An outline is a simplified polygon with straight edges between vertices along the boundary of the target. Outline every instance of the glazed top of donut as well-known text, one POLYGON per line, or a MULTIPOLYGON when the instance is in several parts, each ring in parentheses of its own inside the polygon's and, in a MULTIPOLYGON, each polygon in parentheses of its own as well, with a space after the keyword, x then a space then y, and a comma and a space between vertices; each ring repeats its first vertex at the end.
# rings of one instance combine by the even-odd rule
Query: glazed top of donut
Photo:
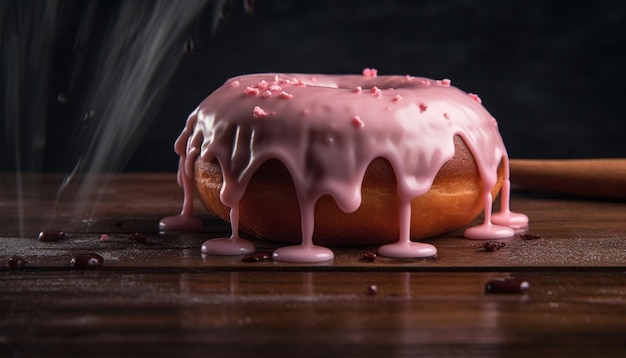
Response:
POLYGON ((449 81, 406 76, 377 76, 375 70, 366 69, 362 75, 261 74, 239 76, 231 79, 205 99, 189 117, 175 148, 185 166, 186 175, 193 176, 193 163, 199 154, 204 161, 219 160, 224 178, 221 201, 230 206, 237 205, 256 169, 268 159, 279 159, 291 174, 301 205, 314 202, 323 195, 331 195, 344 212, 354 212, 361 204, 361 184, 366 170, 371 161, 379 157, 387 159, 394 169, 398 183, 398 197, 410 200, 428 191, 441 166, 455 155, 454 136, 460 135, 474 156, 483 182, 483 188, 491 188, 497 182, 497 166, 507 154, 495 120, 482 105, 478 96, 464 92, 452 86, 449 81))

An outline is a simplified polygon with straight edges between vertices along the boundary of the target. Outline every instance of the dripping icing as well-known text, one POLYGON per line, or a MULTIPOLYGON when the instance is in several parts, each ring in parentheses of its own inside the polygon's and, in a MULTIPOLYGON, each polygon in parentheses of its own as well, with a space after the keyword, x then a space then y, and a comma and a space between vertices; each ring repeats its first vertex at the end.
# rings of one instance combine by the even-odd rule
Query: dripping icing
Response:
MULTIPOLYGON (((465 231, 468 238, 491 239, 513 236, 511 227, 526 226, 528 217, 509 211, 508 157, 494 118, 483 108, 478 97, 451 86, 449 80, 435 81, 424 78, 405 76, 380 76, 370 71, 361 76, 345 76, 264 74, 241 76, 230 80, 203 101, 189 117, 185 127, 175 145, 175 151, 180 156, 178 181, 185 191, 183 210, 178 217, 194 223, 191 203, 193 191, 194 162, 198 156, 204 161, 218 160, 224 179, 219 199, 231 209, 232 236, 221 241, 209 240, 203 246, 204 253, 239 254, 244 250, 254 250, 238 236, 238 219, 232 217, 254 172, 267 160, 278 159, 286 166, 294 182, 302 214, 302 242, 300 246, 278 249, 274 258, 282 261, 311 262, 332 260, 332 251, 313 244, 313 213, 316 201, 325 194, 333 197, 341 210, 351 212, 357 210, 361 202, 361 184, 366 170, 371 161, 378 157, 387 159, 396 173, 398 189, 401 232, 399 242, 381 247, 381 254, 394 257, 421 257, 437 254, 432 245, 410 242, 410 210, 406 209, 411 200, 427 192, 440 168, 455 155, 453 137, 459 135, 473 154, 484 187, 483 200, 485 223, 465 231), (497 181, 497 168, 501 161, 505 166, 501 212, 491 215, 491 190, 497 181), (379 114, 389 105, 380 98, 386 98, 394 103, 394 110, 381 119, 379 114), (328 136, 322 136, 331 127, 337 140, 328 145, 328 136), (219 244, 233 249, 213 251, 210 247, 219 244), (374 96, 353 96, 367 88, 374 96)), ((184 225, 174 216, 161 220, 161 230, 184 225)))

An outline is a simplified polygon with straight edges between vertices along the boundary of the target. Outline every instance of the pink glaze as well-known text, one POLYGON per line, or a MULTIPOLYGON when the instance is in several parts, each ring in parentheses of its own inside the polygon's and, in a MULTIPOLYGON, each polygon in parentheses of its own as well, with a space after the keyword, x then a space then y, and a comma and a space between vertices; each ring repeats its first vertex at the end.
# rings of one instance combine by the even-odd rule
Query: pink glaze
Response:
POLYGON ((177 179, 179 186, 183 187, 184 193, 184 199, 181 213, 179 215, 166 217, 160 220, 159 225, 160 231, 181 231, 198 230, 202 228, 203 224, 201 219, 193 215, 193 197, 194 181, 193 177, 185 175, 184 171, 180 170, 184 165, 185 160, 181 157, 179 160, 179 170, 177 174, 177 179))
POLYGON ((299 263, 317 263, 329 261, 334 259, 334 253, 329 249, 325 247, 316 245, 300 245, 298 246, 295 245, 291 246, 287 246, 276 249, 273 253, 272 258, 277 261, 299 263))
MULTIPOLYGON (((484 223, 465 232, 467 237, 477 239, 498 239, 512 236, 514 232, 509 226, 526 226, 528 221, 526 215, 509 212, 508 157, 495 120, 480 103, 480 99, 451 86, 449 80, 436 81, 410 76, 378 76, 376 70, 366 69, 363 74, 338 76, 290 74, 259 74, 242 76, 231 79, 204 100, 190 116, 174 147, 180 158, 178 181, 185 190, 185 204, 181 216, 190 221, 193 215, 190 205, 193 195, 194 162, 198 156, 204 161, 219 160, 224 179, 219 199, 231 209, 232 238, 206 241, 202 249, 204 253, 240 254, 242 249, 250 249, 238 235, 238 206, 252 175, 268 159, 278 159, 286 166, 294 182, 301 210, 302 244, 277 249, 273 259, 290 262, 319 262, 333 259, 332 251, 313 244, 314 208, 317 201, 323 194, 332 196, 341 210, 349 213, 357 210, 361 203, 361 185, 366 169, 374 158, 387 158, 396 173, 400 206, 400 237, 397 243, 381 247, 380 254, 393 257, 427 257, 437 254, 433 245, 410 242, 410 201, 427 192, 440 168, 455 155, 453 137, 459 134, 474 156, 483 184, 484 223), (505 173, 500 214, 491 215, 492 203, 491 190, 497 182, 497 167, 502 160, 505 166, 505 173), (365 95, 366 90, 375 95, 365 95)), ((176 220, 167 217, 161 223, 162 230, 176 220)))

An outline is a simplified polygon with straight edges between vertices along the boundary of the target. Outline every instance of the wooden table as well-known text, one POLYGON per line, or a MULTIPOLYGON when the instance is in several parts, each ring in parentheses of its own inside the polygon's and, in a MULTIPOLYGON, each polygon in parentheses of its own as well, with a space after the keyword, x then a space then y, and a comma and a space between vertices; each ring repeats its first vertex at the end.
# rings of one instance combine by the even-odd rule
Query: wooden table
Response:
MULTIPOLYGON (((65 178, 57 175, 0 175, 0 357, 65 356, 216 356, 450 356, 626 356, 626 202, 598 201, 515 193, 512 208, 530 215, 530 231, 542 238, 528 241, 516 236, 500 251, 486 252, 480 242, 463 239, 460 231, 427 240, 439 248, 435 259, 396 260, 379 257, 372 263, 359 259, 369 247, 335 249, 336 259, 328 264, 301 265, 272 262, 244 263, 241 257, 202 256, 199 247, 208 238, 226 234, 230 226, 206 216, 206 228, 202 233, 158 234, 158 219, 178 212, 182 194, 175 181, 174 173, 65 178), (521 294, 486 294, 485 283, 493 278, 520 277, 530 282, 530 290, 521 294), (92 269, 70 268, 70 258, 85 252, 99 253, 105 260, 103 267, 92 269), (36 234, 45 229, 64 229, 67 238, 58 242, 40 242, 36 234), (29 261, 25 266, 10 269, 4 265, 15 254, 29 261), (146 243, 128 240, 135 231, 146 236, 146 243), (99 240, 106 233, 110 240, 99 240)), ((259 250, 271 251, 277 243, 254 241, 259 250)))

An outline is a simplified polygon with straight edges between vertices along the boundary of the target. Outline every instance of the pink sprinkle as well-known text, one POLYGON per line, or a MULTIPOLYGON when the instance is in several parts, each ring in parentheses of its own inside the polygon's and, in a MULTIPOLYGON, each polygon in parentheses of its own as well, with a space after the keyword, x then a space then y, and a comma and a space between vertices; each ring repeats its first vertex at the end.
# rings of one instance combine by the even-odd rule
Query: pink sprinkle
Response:
POLYGON ((398 102, 403 98, 399 95, 397 95, 393 97, 392 101, 394 102, 398 102))
POLYGON ((230 84, 231 87, 238 87, 240 86, 240 82, 235 80, 234 82, 233 80, 230 84))
POLYGON ((283 91, 283 92, 280 93, 279 98, 284 99, 289 99, 293 98, 293 95, 289 93, 283 91))
POLYGON ((272 84, 269 88, 270 91, 274 92, 278 92, 282 90, 283 89, 279 86, 275 84, 272 84))
POLYGON ((352 123, 355 127, 360 128, 364 126, 364 124, 362 120, 361 120, 359 116, 353 116, 352 119, 352 123))
POLYGON ((444 79, 440 80, 437 80, 437 84, 447 87, 450 86, 451 82, 451 80, 449 79, 444 79))
POLYGON ((426 80, 422 80, 421 79, 420 84, 427 86, 431 85, 430 84, 430 81, 426 80))
POLYGON ((443 115, 445 119, 450 119, 450 115, 446 112, 444 112, 443 115))
POLYGON ((270 116, 270 113, 267 112, 260 107, 256 105, 253 111, 253 116, 256 118, 266 118, 270 116))
POLYGON ((294 85, 299 86, 306 86, 306 83, 304 81, 300 80, 297 80, 293 79, 295 80, 294 85))
POLYGON ((358 86, 354 88, 353 91, 353 92, 357 93, 361 93, 362 91, 362 87, 360 86, 358 86))
POLYGON ((478 95, 473 93, 469 93, 469 96, 478 103, 481 104, 482 102, 482 101, 478 95))
POLYGON ((268 83, 264 80, 263 80, 261 81, 257 84, 258 89, 259 88, 262 89, 266 89, 268 87, 268 83))
POLYGON ((382 92, 378 87, 374 86, 371 90, 373 94, 377 97, 378 97, 382 96, 382 92))
POLYGON ((408 74, 405 76, 406 80, 410 81, 413 80, 414 77, 408 74))
POLYGON ((316 82, 317 80, 317 78, 313 76, 311 78, 310 76, 310 80, 313 82, 316 82))
POLYGON ((100 241, 109 241, 110 239, 109 235, 105 234, 102 234, 99 240, 100 241))
POLYGON ((246 95, 255 96, 259 94, 259 90, 256 88, 250 87, 246 87, 246 90, 245 88, 244 92, 246 95))
POLYGON ((368 77, 377 77, 377 69, 371 68, 366 68, 364 69, 363 70, 363 76, 368 77))
POLYGON ((427 111, 426 110, 428 107, 428 105, 424 103, 420 103, 419 105, 420 111, 421 112, 427 111))
POLYGON ((271 96, 272 94, 273 93, 269 90, 267 90, 263 92, 262 97, 266 98, 271 96))

